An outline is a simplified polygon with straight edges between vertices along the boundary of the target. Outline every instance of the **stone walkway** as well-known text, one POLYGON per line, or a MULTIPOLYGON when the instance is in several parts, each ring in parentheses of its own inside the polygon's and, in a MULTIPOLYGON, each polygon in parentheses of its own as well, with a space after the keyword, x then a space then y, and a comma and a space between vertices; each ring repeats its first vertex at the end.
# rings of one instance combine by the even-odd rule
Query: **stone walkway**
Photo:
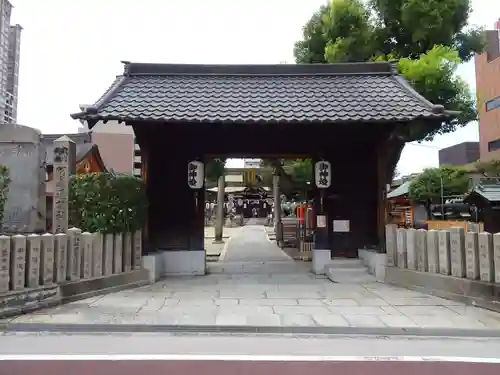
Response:
POLYGON ((152 285, 80 301, 14 318, 13 323, 92 324, 138 324, 246 326, 276 326, 285 327, 296 326, 343 327, 382 327, 399 328, 404 327, 482 329, 500 329, 500 315, 488 311, 420 293, 379 283, 355 284, 333 283, 324 277, 314 275, 309 272, 310 263, 294 262, 266 238, 263 226, 247 226, 232 238, 228 246, 224 261, 212 263, 220 268, 210 269, 213 273, 206 276, 167 279, 152 285))

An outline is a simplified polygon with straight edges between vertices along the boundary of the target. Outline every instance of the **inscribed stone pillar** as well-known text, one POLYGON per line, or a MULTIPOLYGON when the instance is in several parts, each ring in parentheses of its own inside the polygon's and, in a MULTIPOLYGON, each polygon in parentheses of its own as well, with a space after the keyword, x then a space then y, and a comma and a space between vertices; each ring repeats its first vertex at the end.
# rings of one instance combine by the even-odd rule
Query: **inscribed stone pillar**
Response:
POLYGON ((93 233, 93 241, 92 262, 91 273, 92 277, 101 277, 103 270, 103 242, 104 238, 101 233, 93 233))
POLYGON ((123 234, 123 271, 125 272, 129 272, 132 268, 132 233, 128 232, 123 234))
POLYGON ((494 265, 495 281, 496 283, 500 283, 500 233, 496 233, 493 235, 494 255, 494 265))
POLYGON ((41 236, 41 251, 40 282, 43 285, 47 285, 52 284, 54 279, 55 259, 55 247, 54 234, 46 233, 41 236))
POLYGON ((458 277, 462 278, 466 276, 465 251, 465 232, 463 228, 451 228, 450 233, 450 246, 451 268, 451 272, 452 276, 458 277))
POLYGON ((393 224, 387 224, 385 228, 386 241, 385 239, 386 249, 387 265, 392 266, 397 265, 397 225, 393 224))
POLYGON ((410 228, 411 229, 407 229, 406 237, 407 241, 407 268, 411 270, 416 270, 417 268, 418 259, 417 252, 417 230, 410 228))
POLYGON ((10 237, 2 235, 0 237, 0 293, 3 293, 9 291, 10 271, 10 237))
POLYGON ((106 234, 104 238, 103 264, 103 275, 107 276, 112 274, 113 272, 113 256, 114 242, 114 238, 113 234, 106 234))
POLYGON ((397 231, 397 266, 400 268, 407 268, 407 242, 406 240, 407 230, 402 228, 398 228, 397 231))
POLYGON ((80 276, 81 278, 86 279, 90 278, 91 274, 91 267, 93 247, 94 238, 92 234, 88 232, 81 233, 80 249, 81 253, 80 276))
POLYGON ((123 235, 120 233, 116 233, 114 236, 113 257, 113 274, 121 273, 122 272, 123 260, 123 235))
POLYGON ((142 230, 138 230, 134 232, 133 237, 133 246, 132 250, 133 252, 132 259, 133 265, 133 269, 138 269, 142 268, 142 230))
POLYGON ((479 260, 478 237, 478 232, 467 232, 465 236, 466 263, 466 277, 470 279, 475 280, 479 279, 479 260))
POLYGON ((224 175, 220 175, 218 179, 218 187, 217 202, 216 211, 215 232, 215 236, 214 243, 223 243, 223 236, 224 214, 224 199, 225 183, 225 179, 224 175))
POLYGON ((434 230, 427 230, 427 242, 428 264, 428 271, 432 273, 439 273, 439 244, 438 231, 434 230))
POLYGON ((11 264, 10 285, 12 290, 20 290, 25 287, 26 257, 26 237, 22 235, 15 235, 11 237, 11 251, 10 258, 11 264))
POLYGON ((27 236, 26 243, 26 257, 27 261, 26 278, 26 285, 30 288, 34 288, 39 286, 40 270, 40 247, 41 243, 40 236, 35 234, 31 234, 27 236))
POLYGON ((444 275, 450 275, 451 271, 451 250, 450 235, 451 233, 447 230, 438 230, 439 252, 439 272, 444 275))
POLYGON ((416 234, 416 242, 417 264, 417 268, 419 271, 426 272, 428 271, 428 260, 427 237, 427 230, 419 229, 416 234))
POLYGON ((53 218, 52 229, 54 233, 64 233, 68 230, 69 216, 68 200, 70 176, 75 173, 76 165, 76 149, 75 144, 68 136, 62 136, 54 141, 53 179, 54 183, 53 210, 53 218))
POLYGON ((54 236, 55 262, 55 277, 54 279, 56 283, 61 283, 67 279, 67 269, 68 255, 67 257, 68 249, 68 235, 63 233, 59 233, 54 236))
POLYGON ((480 280, 488 282, 493 282, 494 278, 493 247, 493 237, 491 233, 483 232, 478 234, 479 258, 479 268, 480 280))
POLYGON ((72 281, 80 279, 81 261, 82 254, 81 253, 81 230, 77 228, 72 228, 67 230, 68 238, 67 261, 67 278, 72 281))

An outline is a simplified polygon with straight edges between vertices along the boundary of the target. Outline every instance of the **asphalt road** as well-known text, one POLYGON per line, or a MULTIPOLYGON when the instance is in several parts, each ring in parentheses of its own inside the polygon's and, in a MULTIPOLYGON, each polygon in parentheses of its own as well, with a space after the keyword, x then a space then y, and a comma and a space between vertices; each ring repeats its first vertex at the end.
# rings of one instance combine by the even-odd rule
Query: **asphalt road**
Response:
POLYGON ((16 354, 29 355, 68 355, 73 354, 90 355, 109 354, 136 355, 241 355, 268 356, 402 356, 500 358, 500 338, 475 338, 471 337, 449 338, 444 337, 360 336, 320 335, 313 336, 297 335, 258 335, 244 334, 240 335, 208 334, 135 333, 109 334, 21 333, 0 333, 0 355, 12 355, 16 354))

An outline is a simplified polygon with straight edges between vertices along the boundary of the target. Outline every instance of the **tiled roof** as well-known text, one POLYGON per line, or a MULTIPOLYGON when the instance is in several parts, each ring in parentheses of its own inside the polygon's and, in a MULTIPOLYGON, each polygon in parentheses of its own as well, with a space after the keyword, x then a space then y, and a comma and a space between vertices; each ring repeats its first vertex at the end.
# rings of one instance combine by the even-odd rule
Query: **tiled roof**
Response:
POLYGON ((117 77, 111 86, 93 106, 88 106, 83 112, 72 114, 72 118, 87 120, 91 123, 100 120, 136 121, 223 122, 287 123, 294 122, 326 122, 330 123, 363 122, 411 121, 420 118, 440 118, 447 115, 442 106, 435 106, 421 96, 396 72, 393 63, 376 63, 324 64, 306 65, 190 65, 125 63, 124 74, 117 77))
POLYGON ((392 191, 387 194, 387 198, 394 198, 405 195, 409 193, 409 189, 412 181, 407 181, 392 191))
POLYGON ((480 196, 486 200, 490 202, 500 202, 500 179, 486 179, 478 183, 473 189, 470 194, 476 194, 480 196))

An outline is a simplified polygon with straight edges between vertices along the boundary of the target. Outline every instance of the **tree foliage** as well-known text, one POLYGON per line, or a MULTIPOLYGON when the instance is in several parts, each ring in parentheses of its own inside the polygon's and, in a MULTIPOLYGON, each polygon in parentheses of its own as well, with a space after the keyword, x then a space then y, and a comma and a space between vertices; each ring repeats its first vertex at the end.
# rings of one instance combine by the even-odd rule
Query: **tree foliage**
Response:
POLYGON ((486 177, 500 177, 500 160, 492 160, 490 161, 480 161, 474 164, 477 171, 486 177))
POLYGON ((439 203, 442 193, 443 197, 460 195, 467 192, 469 184, 469 175, 467 170, 461 167, 447 166, 443 166, 438 168, 430 168, 426 169, 411 182, 409 189, 409 198, 413 201, 424 204, 439 203))
POLYGON ((483 51, 485 43, 483 29, 468 26, 468 19, 471 12, 470 0, 370 0, 366 2, 359 0, 332 0, 329 4, 321 7, 303 28, 303 39, 295 43, 294 54, 297 63, 316 63, 361 62, 385 59, 398 60, 399 70, 412 84, 418 92, 431 102, 442 105, 448 110, 460 111, 458 118, 431 127, 415 124, 415 128, 410 130, 410 140, 431 140, 434 135, 451 132, 477 118, 474 99, 466 83, 455 75, 458 63, 470 60, 475 53, 483 51))
POLYGON ((205 163, 205 178, 206 182, 213 184, 217 183, 219 177, 224 174, 226 162, 226 158, 214 158, 208 159, 205 163))

